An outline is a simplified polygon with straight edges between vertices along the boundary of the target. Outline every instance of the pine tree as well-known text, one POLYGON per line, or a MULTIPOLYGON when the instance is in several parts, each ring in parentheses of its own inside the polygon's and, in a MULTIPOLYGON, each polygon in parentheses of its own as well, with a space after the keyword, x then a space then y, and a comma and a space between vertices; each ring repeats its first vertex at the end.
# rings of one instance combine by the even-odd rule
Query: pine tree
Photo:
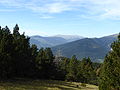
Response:
POLYGON ((20 35, 19 31, 19 27, 17 23, 13 29, 13 35, 20 35))
POLYGON ((8 27, 6 25, 6 27, 1 29, 0 32, 0 71, 1 75, 0 73, 0 78, 9 78, 11 75, 13 69, 12 66, 12 58, 11 53, 12 55, 13 47, 12 40, 13 40, 12 36, 8 27))
POLYGON ((112 50, 112 51, 109 52, 106 56, 104 62, 102 66, 100 75, 99 88, 101 90, 120 90, 120 35, 119 33, 118 40, 114 42, 113 42, 111 46, 112 50))
POLYGON ((56 74, 54 74, 56 70, 56 68, 54 62, 53 63, 54 58, 53 54, 50 48, 46 48, 46 49, 41 48, 38 52, 38 54, 36 58, 36 68, 37 66, 39 73, 38 71, 39 76, 37 77, 44 79, 50 79, 55 78, 54 75, 56 74))
POLYGON ((50 48, 46 48, 45 51, 45 55, 46 63, 53 64, 54 56, 50 48))
POLYGON ((35 69, 36 65, 36 58, 38 54, 38 50, 37 46, 33 44, 30 49, 31 49, 31 53, 32 59, 31 59, 35 69))
POLYGON ((45 53, 43 48, 41 48, 38 52, 37 56, 36 57, 36 66, 38 69, 42 69, 42 64, 44 63, 45 53))
POLYGON ((63 78, 64 81, 66 75, 69 68, 69 63, 70 59, 65 57, 63 57, 60 62, 59 65, 58 65, 62 75, 64 76, 62 76, 63 78))
POLYGON ((32 58, 30 46, 29 40, 30 38, 25 36, 24 33, 20 35, 19 30, 19 28, 17 24, 16 25, 14 28, 13 33, 13 39, 14 37, 13 43, 15 47, 14 50, 13 57, 14 63, 13 61, 14 65, 13 65, 15 70, 14 71, 15 76, 22 77, 32 76, 30 74, 31 70, 32 60, 32 58))
POLYGON ((75 55, 73 55, 69 63, 68 69, 67 72, 68 72, 66 76, 66 79, 69 81, 76 81, 77 67, 77 59, 75 55))
POLYGON ((87 83, 96 84, 95 82, 96 78, 96 74, 93 68, 93 65, 90 59, 91 58, 83 58, 83 60, 79 63, 78 67, 77 71, 78 70, 77 76, 77 80, 83 83, 87 83))
POLYGON ((31 47, 31 52, 33 57, 35 58, 36 57, 38 53, 38 49, 36 45, 34 43, 31 47))

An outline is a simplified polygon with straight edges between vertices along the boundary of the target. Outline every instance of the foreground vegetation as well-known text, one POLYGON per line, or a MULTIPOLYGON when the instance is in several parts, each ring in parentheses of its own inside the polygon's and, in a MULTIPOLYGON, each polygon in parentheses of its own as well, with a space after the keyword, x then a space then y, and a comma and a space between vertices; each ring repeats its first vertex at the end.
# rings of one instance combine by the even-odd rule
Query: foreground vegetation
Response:
POLYGON ((83 84, 83 86, 81 83, 71 82, 60 81, 46 80, 27 80, 23 79, 25 80, 20 81, 22 80, 12 81, 4 81, 0 82, 0 90, 98 90, 98 87, 94 85, 83 84))
MULTIPOLYGON (((83 58, 82 60, 78 60, 74 54, 71 58, 61 57, 55 57, 52 52, 50 48, 45 48, 37 49, 37 45, 30 45, 29 40, 30 38, 25 36, 24 33, 22 34, 19 33, 19 28, 17 24, 13 29, 13 33, 11 33, 8 27, 2 28, 0 26, 0 81, 16 78, 29 78, 33 79, 33 78, 41 80, 54 80, 71 81, 69 82, 62 82, 62 83, 55 81, 29 81, 25 80, 21 81, 15 80, 11 81, 3 82, 0 83, 1 88, 0 90, 4 89, 9 90, 18 90, 19 88, 22 90, 26 89, 31 90, 30 88, 35 89, 41 90, 42 88, 46 90, 47 89, 51 89, 53 90, 53 88, 57 90, 62 89, 81 89, 90 90, 91 86, 87 85, 87 88, 83 83, 82 86, 76 85, 79 83, 69 83, 72 82, 78 82, 97 85, 99 81, 99 89, 102 90, 120 90, 120 35, 119 33, 118 40, 111 44, 111 51, 107 54, 103 63, 104 64, 95 63, 91 61, 89 57, 87 58, 83 58)), ((91 89, 94 90, 94 88, 91 89)))
POLYGON ((54 80, 58 80, 79 82, 93 84, 97 85, 98 80, 98 77, 96 73, 97 69, 100 68, 100 64, 96 63, 94 63, 89 59, 91 58, 85 58, 81 60, 78 60, 74 54, 71 58, 69 58, 58 56, 53 55, 52 50, 49 48, 44 48, 38 49, 36 45, 30 45, 29 40, 30 38, 26 36, 25 35, 24 33, 22 34, 19 33, 19 27, 16 23, 16 25, 13 29, 13 33, 11 33, 9 28, 6 26, 5 28, 1 28, 0 26, 0 80, 3 79, 9 79, 17 77, 18 78, 33 78, 49 80, 48 79, 54 80))

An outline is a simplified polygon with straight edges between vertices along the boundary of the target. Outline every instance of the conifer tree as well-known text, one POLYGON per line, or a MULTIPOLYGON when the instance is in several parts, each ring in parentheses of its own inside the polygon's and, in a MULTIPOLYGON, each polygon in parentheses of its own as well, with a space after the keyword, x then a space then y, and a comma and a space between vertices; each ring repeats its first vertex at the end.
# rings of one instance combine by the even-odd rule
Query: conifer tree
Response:
POLYGON ((36 58, 38 54, 38 49, 36 45, 34 44, 33 44, 30 49, 31 57, 31 70, 32 68, 31 72, 33 77, 35 78, 37 75, 37 71, 36 62, 36 58))
POLYGON ((38 52, 37 56, 36 57, 36 66, 38 69, 42 69, 42 64, 44 63, 45 53, 43 48, 41 48, 38 52))
POLYGON ((70 60, 68 68, 68 71, 66 72, 68 72, 66 76, 66 79, 69 81, 76 81, 77 67, 77 59, 75 55, 74 54, 70 60))
POLYGON ((31 47, 31 52, 33 57, 35 58, 36 57, 38 53, 38 49, 36 45, 34 43, 31 47))
POLYGON ((113 42, 111 46, 112 50, 106 55, 105 59, 100 71, 101 71, 100 75, 99 88, 101 90, 120 90, 120 35, 119 33, 118 40, 114 42, 113 42))
POLYGON ((6 27, 1 29, 0 32, 0 74, 1 72, 0 77, 3 78, 9 78, 11 76, 12 70, 12 59, 11 55, 13 51, 12 49, 13 49, 12 39, 13 41, 12 36, 8 27, 6 25, 6 27))
POLYGON ((19 31, 19 27, 17 23, 13 29, 13 35, 20 35, 19 31))
POLYGON ((56 68, 54 61, 53 63, 54 59, 54 56, 51 49, 49 48, 47 48, 43 51, 45 51, 45 66, 46 70, 45 68, 46 76, 46 78, 54 79, 55 78, 56 68))
POLYGON ((32 62, 31 58, 32 60, 31 52, 30 48, 29 37, 26 37, 24 34, 24 33, 20 35, 19 30, 19 26, 16 24, 15 28, 14 26, 13 34, 13 38, 14 38, 13 42, 14 46, 15 46, 13 56, 14 54, 13 58, 14 60, 13 64, 14 62, 14 68, 15 74, 14 72, 15 76, 17 76, 24 77, 29 76, 31 69, 31 63, 32 65, 31 61, 32 62))
POLYGON ((66 75, 69 68, 69 63, 70 59, 65 57, 63 57, 58 65, 61 72, 61 74, 63 78, 64 81, 66 75))
POLYGON ((78 67, 77 71, 78 70, 77 76, 77 80, 84 83, 90 83, 95 84, 94 81, 95 79, 96 81, 96 74, 93 68, 92 62, 91 61, 89 57, 87 58, 83 58, 83 60, 79 63, 78 67))
POLYGON ((53 53, 52 52, 50 48, 46 48, 46 49, 41 48, 38 53, 38 54, 36 58, 36 65, 38 69, 39 73, 38 71, 39 75, 40 78, 49 79, 54 78, 55 69, 55 65, 53 61, 54 59, 53 53))

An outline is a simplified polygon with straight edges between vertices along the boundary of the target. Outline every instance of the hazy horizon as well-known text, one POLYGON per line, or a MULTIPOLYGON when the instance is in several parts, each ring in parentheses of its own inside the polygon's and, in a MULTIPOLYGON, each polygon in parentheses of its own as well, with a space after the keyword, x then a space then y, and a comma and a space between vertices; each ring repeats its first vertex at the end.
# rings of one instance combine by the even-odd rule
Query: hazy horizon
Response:
POLYGON ((83 36, 77 35, 72 34, 74 35, 70 34, 62 34, 50 35, 36 35, 38 34, 34 35, 30 35, 24 34, 31 37, 32 36, 37 36, 48 37, 52 37, 61 35, 65 36, 63 35, 68 36, 76 36, 86 38, 100 38, 113 35, 117 35, 115 34, 108 35, 96 37, 92 36, 94 37, 83 36))

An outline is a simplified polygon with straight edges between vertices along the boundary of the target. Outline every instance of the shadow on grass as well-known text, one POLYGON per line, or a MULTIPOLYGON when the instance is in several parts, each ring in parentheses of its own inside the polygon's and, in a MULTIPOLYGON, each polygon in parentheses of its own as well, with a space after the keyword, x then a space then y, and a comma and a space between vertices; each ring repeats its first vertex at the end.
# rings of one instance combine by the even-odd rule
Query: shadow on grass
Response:
MULTIPOLYGON (((16 90, 16 89, 13 88, 21 88, 17 90, 21 90, 23 89, 26 90, 48 90, 48 88, 51 88, 51 89, 52 90, 52 88, 57 88, 57 89, 66 90, 73 90, 77 89, 80 90, 81 88, 80 84, 76 84, 71 82, 60 81, 50 80, 37 80, 23 79, 19 79, 15 80, 11 80, 5 81, 0 82, 0 86, 4 87, 5 89, 3 90, 16 90), (7 89, 10 88, 12 89, 7 89)), ((92 88, 88 87, 86 88, 90 88, 90 89, 92 88)))

